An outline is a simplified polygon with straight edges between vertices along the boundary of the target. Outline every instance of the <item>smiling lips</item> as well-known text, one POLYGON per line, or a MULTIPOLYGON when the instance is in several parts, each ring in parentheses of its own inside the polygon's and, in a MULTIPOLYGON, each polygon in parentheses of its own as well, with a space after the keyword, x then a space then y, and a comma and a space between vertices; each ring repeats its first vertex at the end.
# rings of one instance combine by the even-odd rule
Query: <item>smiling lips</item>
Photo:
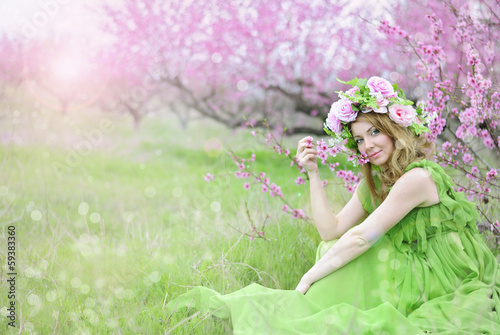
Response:
POLYGON ((379 150, 381 151, 376 152, 368 157, 372 158, 377 158, 375 157, 379 156, 379 154, 383 151, 379 150))

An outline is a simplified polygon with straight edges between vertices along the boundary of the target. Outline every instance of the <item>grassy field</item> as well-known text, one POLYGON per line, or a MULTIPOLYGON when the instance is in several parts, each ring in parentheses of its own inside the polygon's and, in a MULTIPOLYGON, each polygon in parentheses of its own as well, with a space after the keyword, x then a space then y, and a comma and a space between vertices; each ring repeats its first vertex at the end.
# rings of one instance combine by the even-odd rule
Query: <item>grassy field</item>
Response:
MULTIPOLYGON (((286 157, 274 155, 247 130, 231 131, 206 120, 192 121, 186 130, 171 116, 145 118, 140 129, 134 132, 130 118, 114 115, 73 113, 66 116, 39 109, 31 113, 10 112, 3 116, 0 126, 0 292, 0 334, 231 334, 230 323, 212 317, 191 313, 170 315, 165 308, 167 302, 197 285, 206 286, 224 294, 232 292, 255 282, 270 288, 294 289, 301 277, 313 264, 316 247, 321 239, 310 222, 294 219, 281 211, 282 202, 261 192, 259 186, 243 189, 244 180, 232 177, 237 167, 221 148, 230 146, 243 159, 255 152, 257 159, 252 169, 257 173, 265 171, 272 182, 281 186, 287 201, 309 213, 308 185, 297 186, 293 181, 299 174, 286 157), (243 234, 251 232, 250 218, 259 229, 265 221, 265 237, 251 241, 243 234), (11 302, 15 303, 15 328, 8 326, 11 302), (9 246, 16 254, 12 270, 7 266, 9 246), (217 176, 213 182, 207 183, 203 178, 208 172, 217 176), (9 236, 15 231, 15 244, 7 244, 9 236), (15 282, 9 281, 15 271, 15 282), (9 297, 12 287, 15 299, 9 297)), ((335 211, 339 210, 350 196, 337 181, 331 177, 327 192, 335 211)), ((287 138, 283 144, 294 152, 298 138, 287 138)))
MULTIPOLYGON (((173 117, 146 117, 138 131, 134 131, 130 120, 121 116, 76 113, 65 116, 44 111, 24 114, 14 111, 2 118, 0 156, 0 255, 1 261, 0 334, 53 334, 225 334, 231 331, 228 323, 200 315, 169 315, 164 308, 166 302, 196 285, 211 287, 222 293, 228 293, 254 282, 273 288, 294 289, 302 275, 312 266, 319 237, 312 225, 284 214, 279 200, 263 195, 259 187, 244 190, 244 180, 231 177, 237 167, 224 152, 209 149, 215 144, 229 144, 240 156, 248 158, 253 151, 257 156, 255 171, 266 171, 271 180, 281 186, 284 194, 293 205, 308 210, 308 186, 292 183, 298 173, 285 158, 277 159, 246 130, 233 132, 204 120, 191 123, 187 129, 182 129, 173 117), (264 239, 249 240, 242 232, 251 232, 247 210, 255 224, 261 226, 268 214, 264 239), (11 231, 15 232, 15 262, 13 270, 7 267, 7 241, 11 231), (15 302, 16 328, 8 326, 11 300, 15 302), (11 285, 7 281, 15 271, 15 299, 8 298, 11 285), (218 176, 212 183, 206 183, 202 177, 209 172, 218 176)), ((341 207, 349 194, 334 185, 328 190, 341 207)), ((290 138, 287 143, 293 152, 297 138, 290 138)))

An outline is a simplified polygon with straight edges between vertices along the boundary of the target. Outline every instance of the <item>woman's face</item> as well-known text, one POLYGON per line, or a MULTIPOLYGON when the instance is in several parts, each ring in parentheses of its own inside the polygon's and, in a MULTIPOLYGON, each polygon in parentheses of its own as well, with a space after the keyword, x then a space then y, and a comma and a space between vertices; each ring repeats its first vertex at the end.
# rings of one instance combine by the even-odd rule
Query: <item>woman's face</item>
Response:
POLYGON ((386 164, 394 151, 394 142, 389 136, 381 132, 377 129, 365 118, 359 118, 351 124, 351 131, 358 148, 361 153, 366 153, 371 164, 385 168, 386 164))

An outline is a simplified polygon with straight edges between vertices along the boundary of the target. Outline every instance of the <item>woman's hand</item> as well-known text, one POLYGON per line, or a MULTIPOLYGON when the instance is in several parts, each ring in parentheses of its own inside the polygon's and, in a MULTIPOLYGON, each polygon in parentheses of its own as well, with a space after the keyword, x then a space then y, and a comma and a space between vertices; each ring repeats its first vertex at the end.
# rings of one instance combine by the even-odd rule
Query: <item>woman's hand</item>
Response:
POLYGON ((295 290, 296 290, 304 294, 308 291, 311 285, 309 282, 304 279, 304 276, 299 283, 295 290))
POLYGON ((312 137, 308 136, 298 141, 298 147, 296 157, 298 162, 306 169, 308 173, 313 172, 318 172, 318 167, 317 158, 318 152, 312 148, 315 146, 312 143, 312 137))

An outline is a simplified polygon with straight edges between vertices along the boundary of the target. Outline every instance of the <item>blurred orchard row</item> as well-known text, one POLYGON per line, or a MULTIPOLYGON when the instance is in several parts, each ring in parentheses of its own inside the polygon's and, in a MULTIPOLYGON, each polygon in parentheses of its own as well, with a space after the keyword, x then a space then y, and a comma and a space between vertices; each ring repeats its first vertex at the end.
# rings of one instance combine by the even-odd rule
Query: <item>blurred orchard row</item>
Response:
POLYGON ((322 128, 332 102, 338 99, 335 92, 346 89, 336 79, 366 78, 376 75, 398 84, 415 103, 423 102, 427 112, 434 114, 429 137, 437 142, 436 161, 461 173, 454 176, 460 190, 477 203, 484 220, 479 226, 498 234, 498 207, 500 195, 497 171, 500 165, 499 135, 500 93, 500 0, 345 1, 341 0, 209 0, 121 0, 92 8, 103 18, 100 29, 109 41, 96 49, 67 35, 29 34, 29 28, 20 34, 0 36, 0 98, 5 103, 16 91, 29 92, 26 96, 48 108, 59 110, 61 114, 95 108, 105 113, 124 113, 133 116, 135 128, 140 126, 141 118, 149 112, 166 111, 176 114, 184 128, 195 118, 210 118, 236 130, 249 124, 257 128, 269 125, 265 132, 324 136, 322 128))

